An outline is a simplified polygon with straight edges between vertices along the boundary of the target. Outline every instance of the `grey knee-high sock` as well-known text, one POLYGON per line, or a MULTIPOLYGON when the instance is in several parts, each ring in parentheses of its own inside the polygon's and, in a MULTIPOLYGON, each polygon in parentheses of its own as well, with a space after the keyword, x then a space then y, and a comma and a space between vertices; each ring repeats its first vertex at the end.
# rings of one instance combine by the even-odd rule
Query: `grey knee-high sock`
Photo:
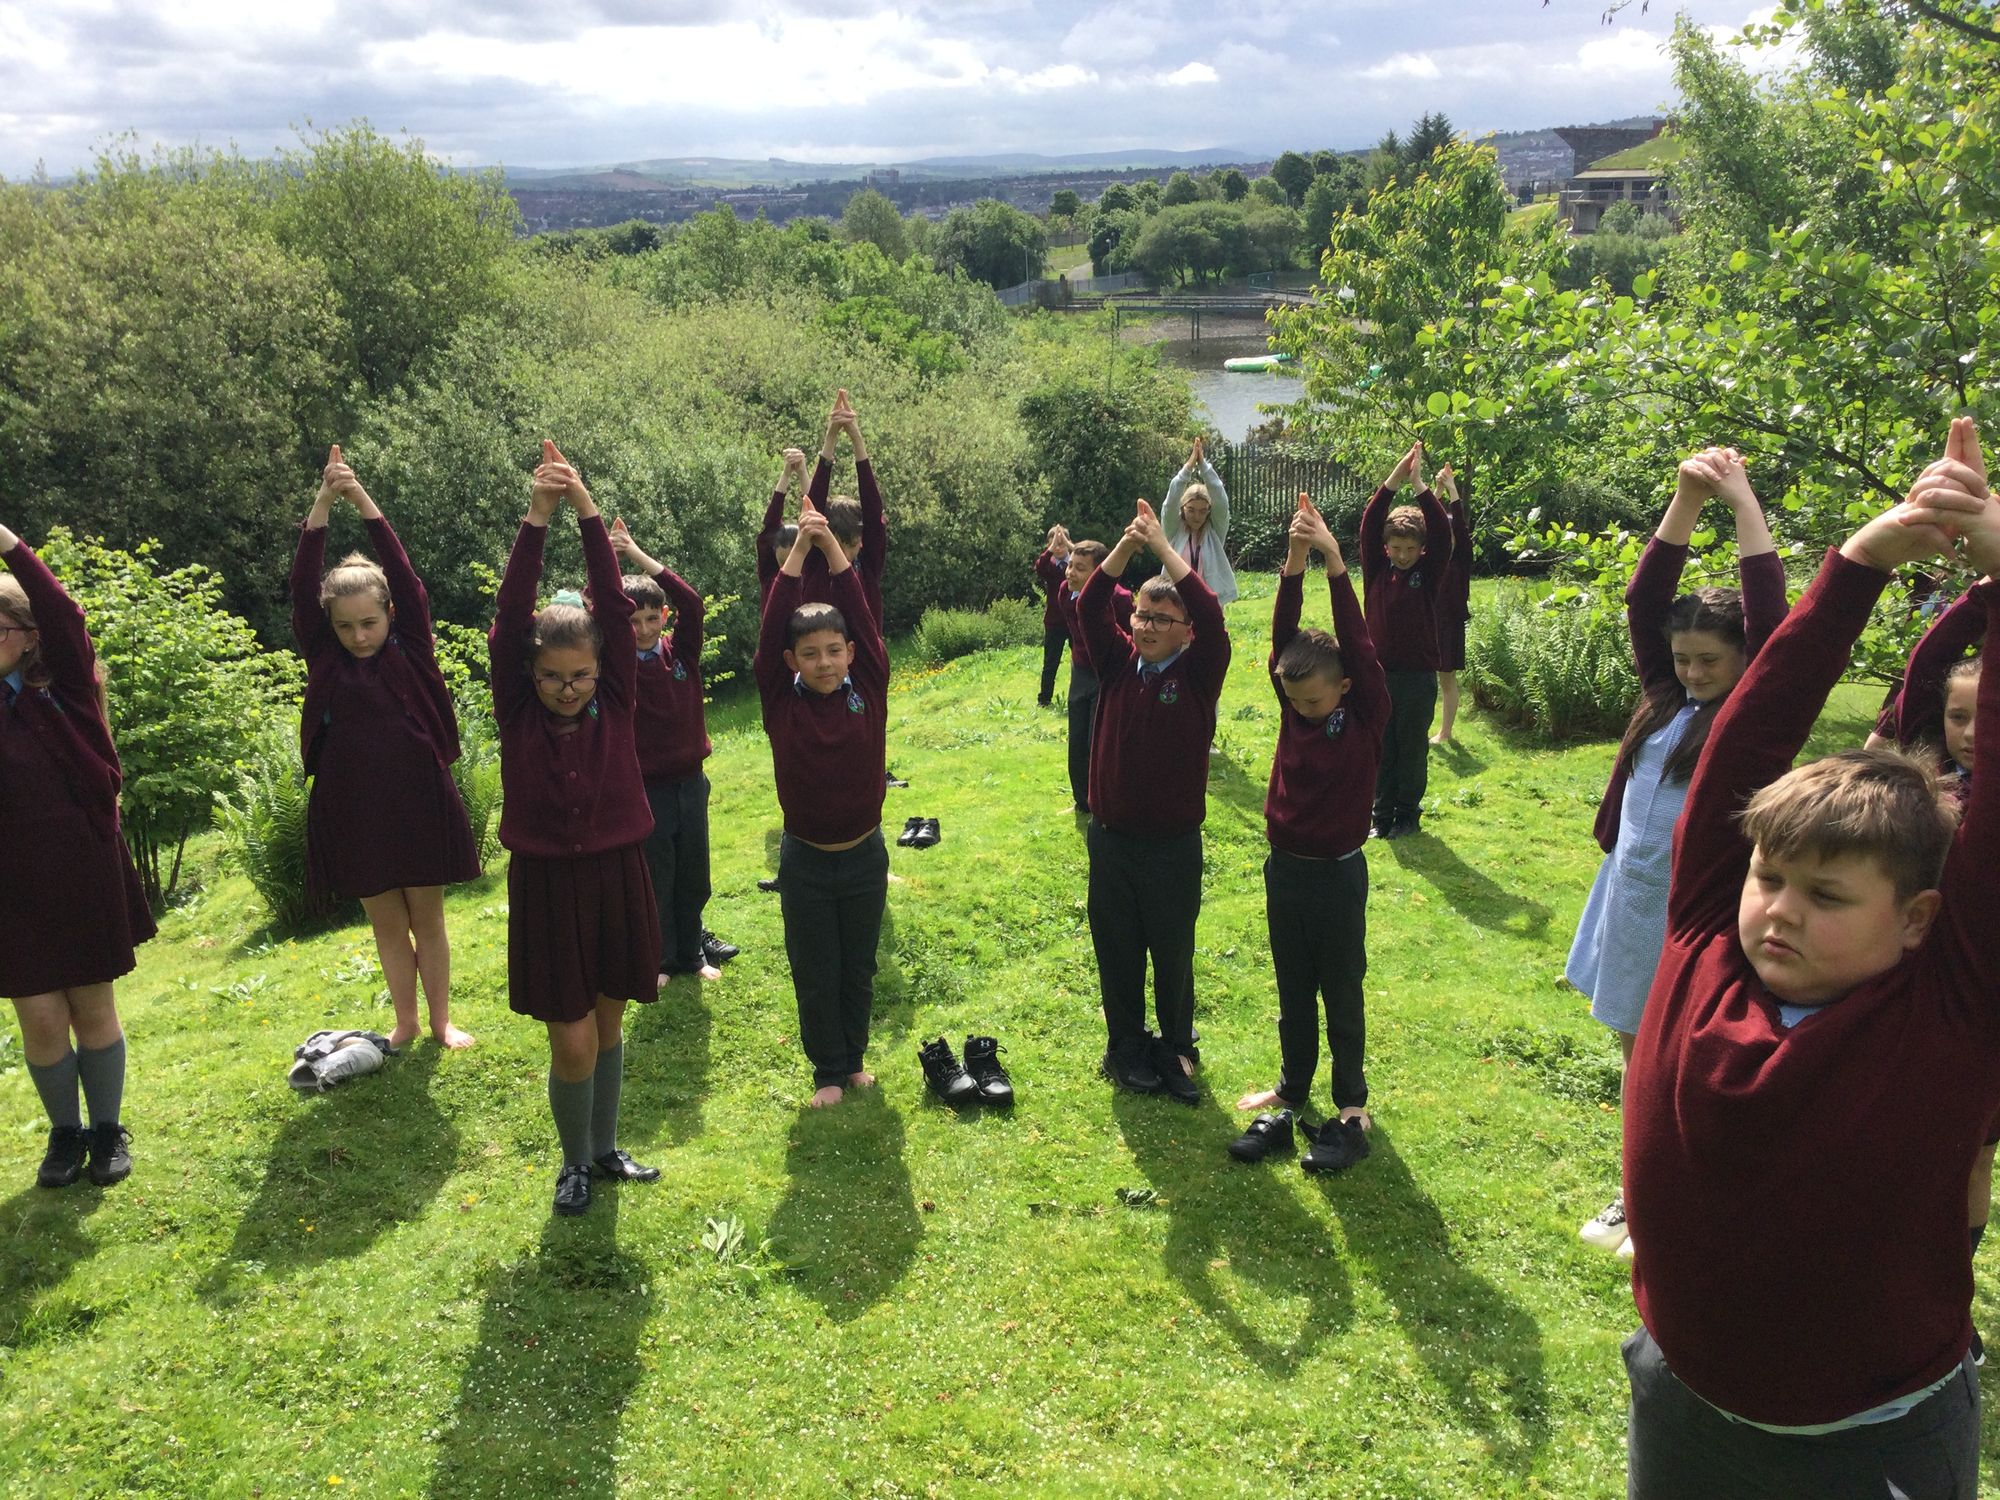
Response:
POLYGON ((51 1125, 57 1127, 78 1127, 81 1123, 78 1095, 79 1064, 76 1052, 70 1051, 56 1063, 45 1065, 28 1064, 28 1069, 51 1125))
POLYGON ((565 1082, 551 1068, 548 1085, 549 1101, 560 1139, 565 1166, 588 1166, 590 1160, 593 1078, 586 1078, 577 1082, 565 1082))
POLYGON ((591 1120, 591 1130, 594 1156, 601 1157, 617 1149, 617 1126, 622 1085, 622 1042, 617 1046, 600 1051, 593 1080, 595 1089, 591 1120))
POLYGON ((126 1059, 126 1043, 122 1034, 114 1043, 99 1049, 80 1048, 76 1054, 76 1064, 91 1125, 116 1124, 120 1118, 126 1059))

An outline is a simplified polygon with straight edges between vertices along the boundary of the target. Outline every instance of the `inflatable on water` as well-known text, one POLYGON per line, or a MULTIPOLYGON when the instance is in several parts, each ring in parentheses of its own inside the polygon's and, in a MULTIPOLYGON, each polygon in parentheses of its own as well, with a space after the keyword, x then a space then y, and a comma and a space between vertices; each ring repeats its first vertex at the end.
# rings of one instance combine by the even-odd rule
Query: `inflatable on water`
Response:
POLYGON ((1281 369, 1294 363, 1292 355, 1285 353, 1230 358, 1223 362, 1224 371, 1237 372, 1264 372, 1281 369))

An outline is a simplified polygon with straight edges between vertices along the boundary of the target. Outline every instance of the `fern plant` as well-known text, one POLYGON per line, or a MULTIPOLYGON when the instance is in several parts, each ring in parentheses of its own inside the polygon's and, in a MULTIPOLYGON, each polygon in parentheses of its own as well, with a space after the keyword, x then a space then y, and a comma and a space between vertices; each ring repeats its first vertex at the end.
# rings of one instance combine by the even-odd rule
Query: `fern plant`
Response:
POLYGON ((1521 590, 1503 590, 1475 615, 1467 632, 1465 680, 1477 703, 1500 718, 1553 741, 1611 736, 1621 732, 1639 690, 1623 623, 1577 606, 1540 604, 1521 590))
POLYGON ((342 907, 338 898, 326 894, 315 900, 307 888, 307 814, 310 786, 299 764, 295 746, 289 738, 266 737, 255 757, 240 767, 234 789, 216 794, 216 821, 226 838, 230 861, 251 881, 276 927, 288 930, 326 919, 342 907))

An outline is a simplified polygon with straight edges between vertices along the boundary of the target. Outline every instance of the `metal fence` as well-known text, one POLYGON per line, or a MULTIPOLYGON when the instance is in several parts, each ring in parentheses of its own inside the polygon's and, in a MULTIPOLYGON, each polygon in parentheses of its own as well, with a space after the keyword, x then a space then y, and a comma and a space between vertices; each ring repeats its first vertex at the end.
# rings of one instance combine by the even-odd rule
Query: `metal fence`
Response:
POLYGON ((1228 492, 1232 512, 1228 549, 1239 563, 1267 567, 1282 557, 1286 547, 1286 532, 1300 492, 1310 495, 1345 548, 1358 536, 1359 514, 1373 487, 1341 464, 1301 445, 1280 441, 1248 440, 1234 443, 1217 440, 1207 450, 1228 492))

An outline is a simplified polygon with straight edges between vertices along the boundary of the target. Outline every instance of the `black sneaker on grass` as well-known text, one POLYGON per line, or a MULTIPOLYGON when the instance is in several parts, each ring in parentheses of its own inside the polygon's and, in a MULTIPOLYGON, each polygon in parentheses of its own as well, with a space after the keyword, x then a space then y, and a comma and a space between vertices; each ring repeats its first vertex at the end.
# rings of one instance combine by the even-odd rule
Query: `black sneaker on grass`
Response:
POLYGON ((1151 1045, 1150 1060, 1161 1079, 1160 1091, 1179 1102, 1191 1106, 1200 1104, 1201 1098, 1200 1088, 1188 1071, 1179 1052, 1162 1038, 1154 1038, 1151 1045))
POLYGON ((116 1122, 92 1125, 89 1131, 89 1160, 88 1174, 92 1182, 100 1186, 113 1185, 130 1175, 133 1165, 125 1144, 129 1141, 129 1132, 116 1122))
POLYGON ((943 1036, 920 1046, 919 1058, 927 1084, 932 1094, 943 1102, 954 1107, 978 1104, 982 1096, 980 1085, 961 1065, 943 1036))
POLYGON ((1150 1058, 1146 1039, 1134 1039, 1107 1051, 1099 1068, 1103 1076, 1119 1087, 1135 1093, 1150 1094, 1160 1092, 1164 1083, 1150 1058))
POLYGON ((1331 1119, 1324 1122, 1313 1135, 1311 1144, 1301 1161, 1302 1169, 1310 1173, 1334 1172, 1348 1168, 1367 1157, 1372 1149, 1359 1118, 1347 1120, 1331 1119))
POLYGON ((47 1150, 37 1174, 37 1185, 46 1188, 61 1188, 74 1184, 81 1173, 87 1155, 89 1138, 80 1126, 56 1126, 50 1130, 47 1150))
POLYGON ((1011 1106, 1014 1101, 1014 1092, 1009 1075, 997 1058, 1002 1049, 993 1036, 967 1036, 964 1046, 964 1067, 977 1085, 983 1102, 1002 1107, 1011 1106))

